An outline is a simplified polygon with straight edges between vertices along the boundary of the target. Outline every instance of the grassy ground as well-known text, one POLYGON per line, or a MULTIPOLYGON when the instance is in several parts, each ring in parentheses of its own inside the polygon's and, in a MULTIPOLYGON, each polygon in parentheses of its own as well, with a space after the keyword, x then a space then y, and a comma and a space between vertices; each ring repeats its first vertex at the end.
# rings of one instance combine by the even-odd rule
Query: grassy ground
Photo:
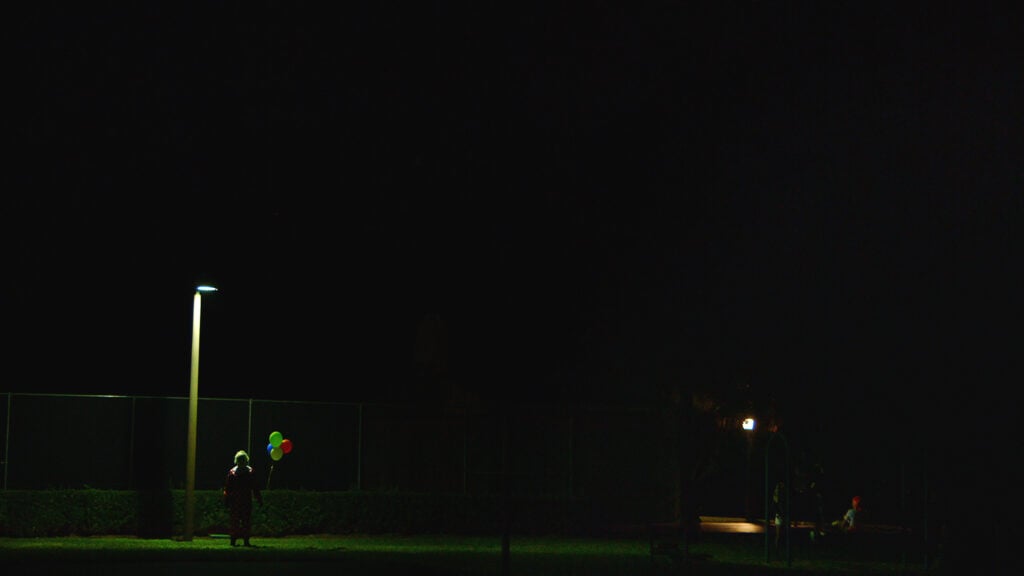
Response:
POLYGON ((254 548, 231 547, 226 538, 202 536, 190 542, 113 537, 22 539, 0 538, 0 558, 5 576, 67 574, 170 574, 196 576, 244 572, 249 576, 295 574, 312 575, 435 574, 582 575, 693 574, 697 575, 752 574, 853 574, 876 575, 937 573, 937 569, 904 561, 897 549, 869 550, 838 544, 830 546, 793 545, 791 563, 777 557, 766 563, 763 535, 715 535, 688 546, 685 557, 673 560, 669 555, 650 556, 650 543, 644 538, 584 539, 545 537, 512 537, 507 572, 503 567, 500 537, 319 535, 276 538, 253 538, 254 548))

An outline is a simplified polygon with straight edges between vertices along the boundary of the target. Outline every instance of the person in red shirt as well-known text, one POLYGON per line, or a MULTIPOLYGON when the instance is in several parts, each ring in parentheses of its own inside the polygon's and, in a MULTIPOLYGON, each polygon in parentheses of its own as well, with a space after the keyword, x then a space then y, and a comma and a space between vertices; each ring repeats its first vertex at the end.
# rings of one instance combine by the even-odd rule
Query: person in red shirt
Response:
POLYGON ((243 449, 235 454, 235 466, 230 469, 226 477, 223 488, 223 496, 225 504, 229 508, 230 524, 230 541, 232 546, 236 545, 237 540, 241 539, 245 546, 250 546, 251 524, 253 501, 263 504, 262 495, 255 478, 253 470, 249 463, 249 456, 243 449))
POLYGON ((861 496, 854 496, 851 501, 851 506, 847 511, 842 518, 833 522, 833 526, 844 532, 849 532, 854 531, 857 527, 857 522, 862 511, 861 496))

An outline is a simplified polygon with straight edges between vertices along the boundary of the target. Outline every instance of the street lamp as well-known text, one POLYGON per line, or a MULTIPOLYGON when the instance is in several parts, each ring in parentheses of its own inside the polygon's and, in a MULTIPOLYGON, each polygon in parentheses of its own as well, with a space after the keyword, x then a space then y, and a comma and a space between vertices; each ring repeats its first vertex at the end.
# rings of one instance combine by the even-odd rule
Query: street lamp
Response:
POLYGON ((744 508, 745 518, 749 521, 753 519, 752 511, 751 492, 750 480, 751 474, 751 462, 753 446, 753 434, 756 428, 756 420, 752 417, 748 417, 743 420, 741 425, 746 434, 747 448, 744 484, 744 508))
POLYGON ((184 541, 192 541, 194 532, 195 494, 194 496, 196 453, 198 390, 199 345, 200 339, 201 296, 202 292, 215 292, 217 288, 207 285, 196 286, 193 302, 193 314, 190 386, 189 395, 186 475, 184 541))

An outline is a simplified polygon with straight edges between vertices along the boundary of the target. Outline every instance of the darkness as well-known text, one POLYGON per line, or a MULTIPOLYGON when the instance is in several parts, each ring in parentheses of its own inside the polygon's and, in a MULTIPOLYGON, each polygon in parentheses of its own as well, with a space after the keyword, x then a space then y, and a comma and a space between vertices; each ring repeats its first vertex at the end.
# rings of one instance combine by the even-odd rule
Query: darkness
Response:
POLYGON ((69 3, 31 3, 12 13, 7 73, 9 153, 3 208, 8 336, 5 387, 16 392, 187 395, 192 294, 197 282, 213 282, 221 291, 203 299, 201 395, 360 402, 444 402, 458 396, 495 401, 632 404, 659 400, 665 387, 682 380, 740 406, 771 407, 795 430, 888 437, 935 425, 972 452, 977 437, 1000 436, 1005 388, 1016 370, 1021 248, 1021 46, 1011 16, 945 3, 708 2, 660 2, 636 7, 597 1, 556 8, 486 8, 477 3, 340 3, 328 9, 306 2, 107 7, 69 3))

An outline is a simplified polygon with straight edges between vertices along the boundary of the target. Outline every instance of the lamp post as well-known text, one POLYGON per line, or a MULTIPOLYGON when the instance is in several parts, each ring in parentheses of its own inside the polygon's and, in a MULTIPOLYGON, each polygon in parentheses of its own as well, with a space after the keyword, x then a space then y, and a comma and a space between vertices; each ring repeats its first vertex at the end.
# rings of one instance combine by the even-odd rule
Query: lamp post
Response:
POLYGON ((786 542, 786 553, 787 565, 792 566, 791 545, 791 529, 790 490, 790 454, 788 441, 785 435, 780 431, 773 431, 766 444, 765 455, 765 563, 769 563, 770 557, 769 535, 772 518, 772 509, 771 505, 773 493, 769 480, 771 450, 773 441, 778 437, 783 444, 782 448, 784 452, 784 465, 781 483, 782 489, 778 496, 779 508, 776 512, 783 522, 782 526, 776 524, 777 537, 781 535, 783 529, 786 542))
POLYGON ((745 432, 747 448, 745 467, 744 488, 743 492, 744 498, 744 509, 745 519, 749 521, 753 520, 750 483, 751 471, 751 462, 753 446, 753 436, 756 426, 756 420, 752 417, 747 417, 742 422, 741 426, 745 432))
POLYGON ((207 285, 201 285, 196 287, 193 301, 193 313, 191 359, 190 383, 188 411, 187 457, 186 466, 185 511, 184 541, 192 541, 194 533, 195 494, 194 496, 197 432, 198 379, 201 303, 201 293, 206 292, 214 292, 217 288, 207 285))

